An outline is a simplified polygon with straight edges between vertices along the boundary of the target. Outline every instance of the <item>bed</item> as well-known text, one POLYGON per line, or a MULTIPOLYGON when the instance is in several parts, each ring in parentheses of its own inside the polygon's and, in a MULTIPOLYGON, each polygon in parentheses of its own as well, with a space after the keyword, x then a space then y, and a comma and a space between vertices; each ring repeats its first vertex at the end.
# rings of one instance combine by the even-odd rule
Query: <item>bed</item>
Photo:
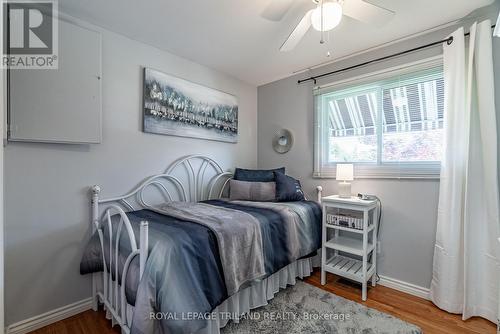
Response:
MULTIPOLYGON (((113 325, 118 324, 124 333, 217 333, 230 321, 237 321, 252 309, 265 305, 281 289, 294 284, 296 279, 310 275, 318 260, 321 238, 321 209, 317 202, 310 201, 292 202, 264 202, 232 201, 223 198, 232 174, 223 171, 219 164, 206 156, 197 155, 182 158, 172 164, 165 173, 149 177, 130 192, 122 196, 100 200, 100 187, 92 186, 92 224, 95 231, 84 252, 80 266, 81 274, 92 274, 93 304, 94 311, 102 303, 113 325)), ((318 187, 318 200, 322 189, 318 187)))

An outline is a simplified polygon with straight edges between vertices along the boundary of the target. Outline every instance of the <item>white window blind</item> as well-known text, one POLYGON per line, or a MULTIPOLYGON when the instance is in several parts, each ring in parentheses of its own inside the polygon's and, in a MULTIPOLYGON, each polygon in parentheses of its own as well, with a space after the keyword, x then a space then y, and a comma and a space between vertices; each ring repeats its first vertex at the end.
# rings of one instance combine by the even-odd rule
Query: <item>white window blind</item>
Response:
POLYGON ((350 82, 315 88, 315 107, 316 111, 315 130, 315 166, 314 175, 320 177, 335 177, 335 163, 355 163, 356 177, 439 177, 440 161, 442 156, 444 109, 444 90, 443 69, 439 61, 432 61, 371 75, 350 82))

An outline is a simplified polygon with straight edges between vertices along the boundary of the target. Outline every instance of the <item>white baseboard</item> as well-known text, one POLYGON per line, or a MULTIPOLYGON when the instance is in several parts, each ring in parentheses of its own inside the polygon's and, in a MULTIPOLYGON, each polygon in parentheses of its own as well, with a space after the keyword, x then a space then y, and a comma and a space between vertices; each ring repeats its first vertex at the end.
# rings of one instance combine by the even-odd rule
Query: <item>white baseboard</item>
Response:
POLYGON ((379 276, 380 278, 378 284, 387 287, 409 294, 425 299, 430 300, 430 289, 422 287, 409 283, 392 278, 385 276, 379 276))
POLYGON ((11 325, 7 327, 6 332, 8 334, 25 334, 35 330, 70 317, 88 310, 92 308, 92 298, 88 298, 80 301, 45 313, 19 322, 11 325))

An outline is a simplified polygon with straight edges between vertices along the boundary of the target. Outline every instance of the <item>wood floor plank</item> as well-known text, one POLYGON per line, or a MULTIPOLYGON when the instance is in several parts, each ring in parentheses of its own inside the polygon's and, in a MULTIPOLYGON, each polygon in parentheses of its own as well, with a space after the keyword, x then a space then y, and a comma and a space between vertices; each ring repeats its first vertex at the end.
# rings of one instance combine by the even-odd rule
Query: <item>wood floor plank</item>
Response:
MULTIPOLYGON (((427 300, 385 287, 379 285, 374 288, 370 287, 368 291, 368 298, 367 302, 362 302, 360 286, 331 274, 327 275, 327 283, 324 287, 320 283, 320 274, 317 269, 313 275, 303 280, 306 282, 342 297, 362 304, 374 309, 387 313, 414 324, 422 328, 425 334, 496 334, 496 329, 494 324, 482 318, 473 318, 466 321, 461 321, 461 316, 448 313, 439 309, 427 300)), ((105 318, 105 312, 101 310, 98 312, 88 311, 32 332, 32 334, 115 334, 120 333, 119 326, 111 327, 111 322, 105 318)))

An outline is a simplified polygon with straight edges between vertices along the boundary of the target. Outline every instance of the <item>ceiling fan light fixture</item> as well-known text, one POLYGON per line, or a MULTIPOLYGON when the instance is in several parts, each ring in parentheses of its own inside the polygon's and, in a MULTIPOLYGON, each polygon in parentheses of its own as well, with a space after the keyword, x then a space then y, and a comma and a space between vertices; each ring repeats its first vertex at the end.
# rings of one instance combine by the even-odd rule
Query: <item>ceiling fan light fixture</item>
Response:
POLYGON ((333 29, 338 26, 342 18, 343 12, 340 3, 336 2, 327 2, 318 5, 316 9, 313 10, 311 17, 311 23, 314 29, 318 31, 328 31, 333 29), (323 15, 323 23, 322 20, 322 13, 323 15))

